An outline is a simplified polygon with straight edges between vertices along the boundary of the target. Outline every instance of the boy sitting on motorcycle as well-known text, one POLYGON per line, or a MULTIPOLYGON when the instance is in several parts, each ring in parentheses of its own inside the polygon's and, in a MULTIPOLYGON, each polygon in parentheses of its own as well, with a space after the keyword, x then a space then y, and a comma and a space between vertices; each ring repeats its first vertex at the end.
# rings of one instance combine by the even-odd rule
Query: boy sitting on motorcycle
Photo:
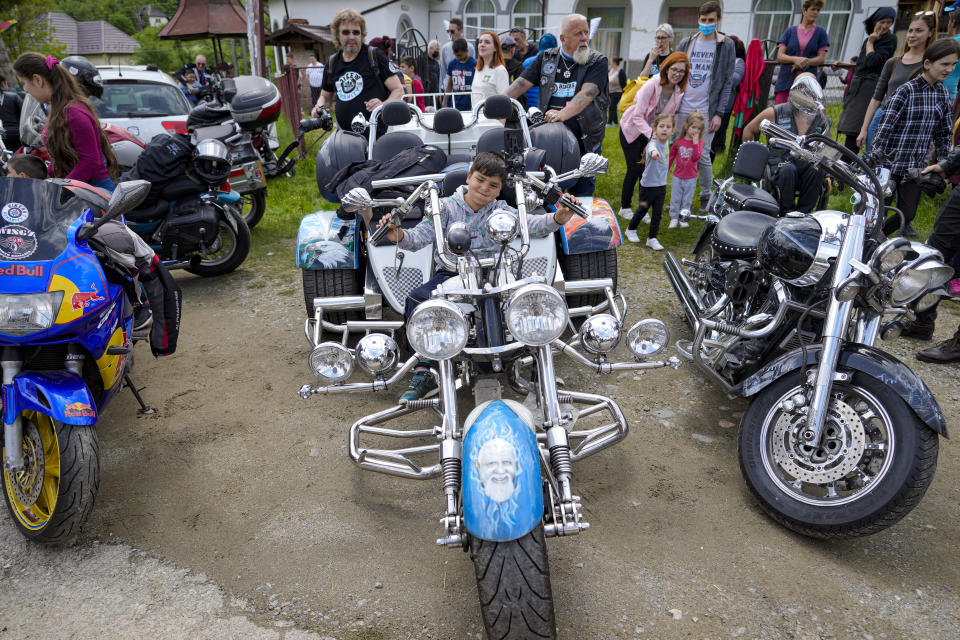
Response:
MULTIPOLYGON (((497 198, 507 178, 507 164, 499 153, 482 152, 477 154, 468 173, 466 185, 459 187, 454 195, 443 199, 442 221, 445 229, 455 222, 464 222, 470 227, 472 239, 471 250, 479 259, 495 257, 501 247, 485 235, 484 224, 489 216, 501 208, 516 214, 516 209, 497 198)), ((433 219, 427 216, 413 228, 405 230, 389 222, 389 217, 383 218, 380 224, 388 224, 387 238, 403 249, 415 251, 430 244, 434 238, 433 219)), ((574 213, 560 201, 554 213, 527 216, 530 237, 545 237, 562 227, 574 213)), ((430 362, 422 359, 415 367, 410 385, 400 401, 418 400, 437 387, 430 370, 430 362)), ((410 292, 405 305, 405 317, 408 321, 417 305, 427 300, 436 286, 456 275, 442 266, 438 260, 438 267, 433 278, 410 292)), ((370 210, 362 213, 369 220, 370 210)))
POLYGON ((8 170, 7 177, 14 178, 18 177, 23 178, 44 179, 48 178, 46 166, 43 160, 36 156, 24 154, 17 154, 8 159, 7 170, 8 170))

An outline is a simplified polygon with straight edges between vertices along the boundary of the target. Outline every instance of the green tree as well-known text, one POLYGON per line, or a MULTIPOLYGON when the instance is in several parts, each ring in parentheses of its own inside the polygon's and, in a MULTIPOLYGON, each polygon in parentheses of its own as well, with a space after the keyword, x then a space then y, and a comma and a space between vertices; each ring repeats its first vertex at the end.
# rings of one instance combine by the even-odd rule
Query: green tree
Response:
POLYGON ((187 41, 161 39, 156 35, 162 27, 147 27, 141 32, 133 35, 140 45, 134 56, 135 62, 139 64, 154 64, 166 71, 172 71, 194 61, 197 54, 202 54, 213 60, 213 53, 209 46, 209 41, 187 41))
POLYGON ((43 16, 53 10, 53 0, 6 0, 0 4, 0 21, 19 17, 21 21, 0 35, 0 73, 13 85, 15 81, 12 63, 19 55, 27 51, 36 51, 61 57, 65 56, 65 45, 56 39, 49 23, 43 16))

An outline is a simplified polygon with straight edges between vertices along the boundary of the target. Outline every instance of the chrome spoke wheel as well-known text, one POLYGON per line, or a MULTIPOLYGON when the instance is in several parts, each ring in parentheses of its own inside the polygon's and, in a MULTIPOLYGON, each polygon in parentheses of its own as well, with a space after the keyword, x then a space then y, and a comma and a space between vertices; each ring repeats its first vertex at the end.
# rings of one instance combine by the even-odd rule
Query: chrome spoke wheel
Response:
POLYGON ((884 406, 874 395, 861 387, 834 385, 820 446, 812 446, 802 440, 800 434, 806 426, 806 410, 802 387, 793 387, 773 403, 764 420, 760 436, 762 465, 765 472, 779 489, 794 499, 813 506, 838 506, 862 499, 877 487, 889 471, 894 458, 896 439, 891 418, 884 406))

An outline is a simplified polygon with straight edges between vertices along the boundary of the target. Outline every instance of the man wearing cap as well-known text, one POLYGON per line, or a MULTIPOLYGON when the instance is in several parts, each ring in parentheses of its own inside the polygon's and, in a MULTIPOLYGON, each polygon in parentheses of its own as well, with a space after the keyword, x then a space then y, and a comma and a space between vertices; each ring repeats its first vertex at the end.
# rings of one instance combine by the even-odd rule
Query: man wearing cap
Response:
POLYGON ((501 45, 505 66, 508 72, 510 81, 514 81, 523 73, 524 67, 521 60, 514 57, 516 46, 514 38, 509 35, 504 35, 501 39, 501 45))

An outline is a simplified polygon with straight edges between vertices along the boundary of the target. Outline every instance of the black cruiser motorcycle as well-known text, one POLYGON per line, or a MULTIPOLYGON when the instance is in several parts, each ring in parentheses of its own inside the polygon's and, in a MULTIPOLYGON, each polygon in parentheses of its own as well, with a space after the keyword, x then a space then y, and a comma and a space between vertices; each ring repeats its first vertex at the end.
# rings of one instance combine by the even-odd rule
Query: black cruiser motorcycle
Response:
POLYGON ((740 425, 739 460, 746 482, 767 513, 786 527, 809 536, 824 538, 851 537, 875 533, 897 522, 919 502, 935 476, 939 436, 948 436, 944 417, 930 390, 912 369, 875 346, 878 338, 893 339, 899 334, 899 319, 909 319, 935 303, 954 271, 933 248, 900 237, 884 240, 882 232, 886 170, 876 171, 832 139, 820 135, 796 136, 769 121, 760 126, 772 145, 788 150, 793 157, 813 163, 854 192, 852 212, 822 210, 810 214, 790 213, 779 219, 754 211, 735 211, 718 220, 709 239, 708 257, 690 261, 668 254, 664 267, 694 332, 693 341, 679 341, 678 349, 712 377, 731 397, 738 396, 751 400, 740 425))

